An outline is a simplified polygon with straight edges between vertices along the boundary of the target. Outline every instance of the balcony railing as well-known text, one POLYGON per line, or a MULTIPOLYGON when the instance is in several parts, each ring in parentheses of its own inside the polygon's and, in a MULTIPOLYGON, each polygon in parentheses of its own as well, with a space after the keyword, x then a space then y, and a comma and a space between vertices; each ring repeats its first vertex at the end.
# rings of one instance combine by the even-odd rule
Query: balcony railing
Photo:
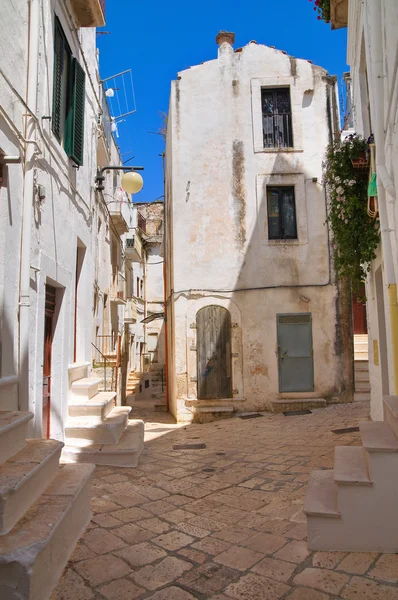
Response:
POLYGON ((146 220, 138 211, 138 219, 137 224, 140 229, 145 233, 146 233, 146 220))
POLYGON ((71 5, 76 18, 77 24, 80 27, 100 27, 105 25, 105 0, 71 0, 71 5))
POLYGON ((108 206, 112 221, 118 232, 121 235, 129 231, 129 227, 125 217, 125 211, 123 211, 123 202, 119 200, 114 201, 109 203, 108 206))
POLYGON ((115 272, 112 274, 111 291, 111 302, 122 304, 126 304, 125 289, 126 280, 123 274, 119 272, 115 272))
POLYGON ((140 262, 142 258, 142 242, 140 237, 136 232, 136 234, 126 239, 126 256, 131 260, 136 262, 140 262))
POLYGON ((125 323, 135 323, 137 320, 137 305, 136 300, 134 297, 130 297, 126 299, 127 303, 125 308, 124 317, 125 323))

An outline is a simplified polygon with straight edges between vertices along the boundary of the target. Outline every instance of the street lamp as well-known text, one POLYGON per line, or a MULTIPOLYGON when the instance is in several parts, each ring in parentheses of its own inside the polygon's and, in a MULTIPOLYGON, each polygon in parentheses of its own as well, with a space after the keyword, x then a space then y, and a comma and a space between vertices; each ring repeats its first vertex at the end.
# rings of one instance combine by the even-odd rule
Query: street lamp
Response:
POLYGON ((144 170, 144 167, 105 166, 106 167, 99 168, 95 180, 97 191, 103 191, 104 187, 103 183, 105 179, 104 173, 107 171, 124 171, 121 182, 122 187, 125 192, 132 194, 138 193, 143 188, 143 177, 136 171, 144 170))

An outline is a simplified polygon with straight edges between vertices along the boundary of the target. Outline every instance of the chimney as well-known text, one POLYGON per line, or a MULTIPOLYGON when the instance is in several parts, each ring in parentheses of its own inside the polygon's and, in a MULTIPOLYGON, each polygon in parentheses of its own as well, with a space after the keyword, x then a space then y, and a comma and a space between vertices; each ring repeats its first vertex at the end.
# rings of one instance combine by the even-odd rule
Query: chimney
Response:
POLYGON ((233 51, 232 45, 235 41, 235 33, 222 30, 223 31, 220 31, 216 37, 216 42, 219 46, 219 54, 225 50, 225 51, 229 52, 233 51))

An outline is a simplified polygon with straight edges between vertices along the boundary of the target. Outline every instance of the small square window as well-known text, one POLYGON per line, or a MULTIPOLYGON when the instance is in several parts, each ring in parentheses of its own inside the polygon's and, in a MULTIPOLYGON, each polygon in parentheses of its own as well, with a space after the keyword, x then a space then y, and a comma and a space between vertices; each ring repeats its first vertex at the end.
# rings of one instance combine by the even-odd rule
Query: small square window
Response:
POLYGON ((269 240, 286 239, 297 239, 296 211, 294 190, 294 186, 283 186, 277 187, 267 187, 268 234, 269 240))
POLYGON ((292 117, 290 95, 290 88, 262 88, 261 93, 262 116, 263 126, 263 138, 264 148, 293 148, 293 140, 292 117))

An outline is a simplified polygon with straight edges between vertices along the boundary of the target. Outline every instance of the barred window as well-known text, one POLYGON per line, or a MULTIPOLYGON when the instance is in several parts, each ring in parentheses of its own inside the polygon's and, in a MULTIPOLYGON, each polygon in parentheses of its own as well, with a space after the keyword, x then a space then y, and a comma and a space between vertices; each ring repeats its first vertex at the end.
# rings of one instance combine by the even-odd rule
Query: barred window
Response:
POLYGON ((262 88, 261 95, 263 122, 263 130, 264 148, 293 148, 292 118, 291 109, 290 92, 290 88, 277 88, 273 89, 267 88, 262 88))

